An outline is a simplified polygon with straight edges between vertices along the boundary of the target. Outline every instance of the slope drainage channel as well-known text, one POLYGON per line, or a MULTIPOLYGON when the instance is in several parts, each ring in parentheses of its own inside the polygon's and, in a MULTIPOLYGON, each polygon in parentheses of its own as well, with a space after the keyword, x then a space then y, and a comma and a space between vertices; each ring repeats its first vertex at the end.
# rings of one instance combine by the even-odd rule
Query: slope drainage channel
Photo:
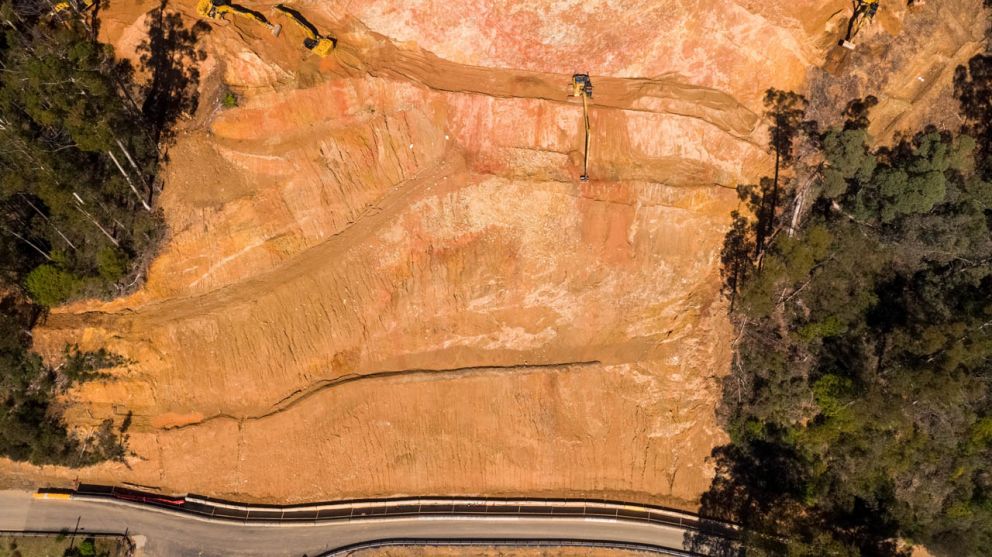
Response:
POLYGON ((416 380, 447 380, 496 373, 530 372, 581 369, 602 364, 599 360, 571 362, 557 362, 542 364, 518 364, 448 368, 425 368, 383 371, 345 375, 332 379, 319 380, 284 397, 273 405, 271 409, 261 414, 241 416, 224 413, 215 414, 191 423, 162 427, 165 431, 186 429, 203 425, 212 421, 222 419, 242 422, 262 420, 286 411, 323 391, 361 381, 369 381, 402 378, 416 380))

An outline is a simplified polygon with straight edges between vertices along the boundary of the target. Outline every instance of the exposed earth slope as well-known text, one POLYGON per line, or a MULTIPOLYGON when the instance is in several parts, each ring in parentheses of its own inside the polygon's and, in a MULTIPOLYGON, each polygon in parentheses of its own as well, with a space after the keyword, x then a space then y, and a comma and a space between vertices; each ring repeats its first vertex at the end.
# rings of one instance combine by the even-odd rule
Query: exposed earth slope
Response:
MULTIPOLYGON (((710 481, 707 454, 724 439, 713 413, 732 338, 719 292, 719 249, 740 182, 754 182, 769 166, 760 99, 768 87, 805 91, 822 104, 872 92, 882 99, 875 133, 881 138, 929 119, 956 126, 942 110, 952 69, 978 50, 981 37, 980 0, 948 0, 918 9, 886 7, 854 55, 831 50, 849 8, 845 0, 650 2, 372 2, 293 2, 322 30, 339 38, 336 54, 321 60, 301 48, 302 34, 289 23, 279 38, 245 19, 218 24, 202 39, 200 106, 172 145, 161 203, 171 233, 139 293, 111 302, 87 301, 56 309, 36 334, 36 348, 54 357, 66 342, 108 347, 134 361, 110 380, 87 384, 70 395, 69 422, 83 428, 132 414, 129 462, 73 471, 3 464, 6 475, 133 483, 165 490, 288 501, 409 494, 597 495, 691 506, 710 481), (581 184, 582 109, 567 93, 570 75, 580 70, 593 76, 591 181, 581 184), (224 110, 219 101, 229 87, 240 106, 224 110)), ((101 14, 101 37, 132 57, 155 3, 112 0, 101 14)), ((192 1, 168 4, 194 22, 192 1)), ((271 15, 268 2, 249 5, 271 15)))

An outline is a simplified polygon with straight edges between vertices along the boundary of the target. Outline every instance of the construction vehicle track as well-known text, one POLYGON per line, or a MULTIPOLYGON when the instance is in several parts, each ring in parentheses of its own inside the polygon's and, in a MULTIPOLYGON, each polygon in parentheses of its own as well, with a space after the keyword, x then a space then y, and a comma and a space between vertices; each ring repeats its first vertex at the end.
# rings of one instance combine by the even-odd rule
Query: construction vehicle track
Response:
MULTIPOLYGON (((623 494, 687 504, 703 487, 705 455, 722 439, 711 413, 724 338, 717 291, 719 239, 736 195, 727 189, 758 174, 767 160, 755 77, 741 72, 783 60, 780 88, 795 82, 797 63, 785 59, 804 42, 754 13, 742 26, 723 17, 713 37, 698 36, 665 44, 679 30, 651 30, 631 43, 648 63, 603 64, 601 56, 536 59, 522 40, 510 58, 456 50, 425 33, 419 47, 375 15, 315 2, 290 2, 321 33, 339 39, 331 54, 321 58, 298 44, 305 34, 263 3, 243 2, 286 28, 276 38, 250 18, 230 18, 206 34, 201 111, 178 137, 161 202, 173 234, 152 266, 147 286, 130 298, 57 308, 36 333, 40 352, 57 356, 66 341, 120 352, 136 363, 69 393, 66 420, 84 433, 104 419, 133 415, 129 462, 85 472, 90 481, 123 481, 223 494, 252 493, 284 500, 397 493, 623 494), (580 183, 583 135, 582 101, 568 97, 570 75, 588 71, 597 88, 588 110, 593 135, 587 182, 580 183), (766 31, 785 47, 769 57, 727 40, 766 31), (219 105, 228 90, 238 98, 237 109, 219 105)), ((111 4, 105 29, 127 30, 127 41, 108 38, 121 52, 139 40, 141 14, 121 3, 111 4)), ((624 33, 623 23, 598 21, 582 32, 624 33)), ((192 0, 171 5, 193 19, 192 0)), ((496 20, 497 38, 514 24, 496 20)))
MULTIPOLYGON (((329 26, 332 33, 342 37, 334 52, 347 74, 356 77, 369 75, 418 84, 435 91, 475 94, 499 98, 532 99, 561 104, 575 104, 568 97, 570 75, 478 67, 447 61, 419 48, 400 48, 386 37, 367 30, 360 22, 350 19, 347 26, 329 26)), ((373 227, 386 219, 387 214, 403 207, 417 191, 417 185, 441 178, 456 169, 456 173, 465 173, 465 163, 460 154, 449 153, 447 161, 416 178, 394 186, 361 223, 357 222, 269 273, 204 294, 162 301, 109 313, 94 311, 71 313, 52 312, 45 324, 49 329, 70 328, 81 325, 104 326, 108 315, 132 316, 151 310, 162 319, 175 319, 191 314, 199 314, 244 297, 253 288, 263 289, 306 272, 304 259, 326 256, 340 244, 351 244, 373 232, 373 227), (176 312, 188 302, 196 302, 189 313, 176 312)), ((596 99, 591 108, 670 115, 700 120, 749 144, 760 145, 760 117, 728 94, 714 89, 689 84, 675 74, 656 78, 625 78, 596 76, 596 99)), ((643 181, 662 180, 665 172, 702 176, 714 172, 705 162, 674 157, 652 160, 623 179, 643 181)), ((242 142, 218 137, 218 144, 230 143, 232 147, 242 142)), ((730 184, 713 182, 701 184, 717 187, 734 187, 730 184)), ((236 27, 242 23, 235 21, 231 23, 236 27)))
MULTIPOLYGON (((349 16, 333 25, 320 24, 338 39, 333 55, 341 65, 330 72, 355 77, 369 75, 418 84, 435 91, 458 93, 471 93, 500 98, 526 98, 558 103, 570 103, 567 94, 571 72, 554 73, 476 66, 449 61, 419 47, 407 45, 399 46, 387 37, 369 30, 361 21, 349 16)), ((693 84, 675 73, 651 78, 595 76, 597 89, 595 106, 600 109, 614 109, 681 116, 702 120, 737 138, 761 144, 761 137, 755 137, 760 117, 726 92, 693 84)), ((238 21, 233 21, 235 28, 243 24, 238 21)))
MULTIPOLYGON (((356 31, 342 33, 337 50, 338 59, 351 75, 367 74, 420 84, 432 90, 459 93, 472 93, 501 98, 527 98, 559 103, 573 103, 567 98, 571 73, 559 74, 474 66, 449 61, 416 47, 400 48, 386 37, 363 29, 361 22, 353 22, 356 31), (348 40, 359 37, 361 41, 357 44, 348 40)), ((761 118, 730 95, 721 91, 688 83, 678 75, 672 74, 653 78, 633 78, 596 76, 596 108, 667 114, 700 119, 740 139, 760 142, 760 138, 754 137, 761 118)))
MULTIPOLYGON (((468 183, 469 173, 462 152, 452 147, 439 163, 396 185, 346 227, 279 265, 253 277, 199 294, 169 298, 114 311, 51 312, 43 326, 48 331, 91 329, 119 336, 131 331, 147 331, 174 321, 208 318, 225 312, 248 311, 259 298, 289 283, 299 283, 330 264, 340 269, 348 265, 350 253, 428 192, 428 186, 443 181, 468 183)), ((421 86, 433 91, 486 96, 503 99, 529 99, 562 105, 576 105, 568 96, 570 75, 479 67, 447 61, 416 47, 400 47, 385 37, 367 30, 361 23, 350 19, 345 27, 323 26, 340 39, 332 56, 340 63, 329 74, 354 79, 370 76, 421 86)), ((590 109, 603 112, 606 123, 616 119, 608 113, 615 111, 666 115, 697 120, 750 145, 759 144, 759 117, 727 93, 690 84, 674 74, 655 78, 596 77, 596 98, 590 109)), ((707 162, 671 156, 622 166, 619 171, 624 179, 650 182, 676 176, 689 176, 688 184, 730 187, 729 178, 707 162), (713 176, 722 176, 721 181, 711 181, 713 176)), ((319 378, 285 395, 268 410, 252 413, 217 412, 204 419, 165 429, 193 427, 215 419, 257 420, 279 412, 323 389, 363 378, 390 377, 406 372, 371 372, 319 378)), ((259 140, 255 150, 279 157, 281 148, 259 140)), ((245 141, 215 136, 215 144, 244 149, 245 141)), ((230 22, 234 29, 219 29, 219 33, 239 32, 242 21, 230 22)), ((616 152, 629 151, 629 144, 602 148, 616 152)), ((517 366, 482 366, 472 368, 498 370, 517 366)), ((169 358, 149 343, 148 347, 163 359, 169 358)))

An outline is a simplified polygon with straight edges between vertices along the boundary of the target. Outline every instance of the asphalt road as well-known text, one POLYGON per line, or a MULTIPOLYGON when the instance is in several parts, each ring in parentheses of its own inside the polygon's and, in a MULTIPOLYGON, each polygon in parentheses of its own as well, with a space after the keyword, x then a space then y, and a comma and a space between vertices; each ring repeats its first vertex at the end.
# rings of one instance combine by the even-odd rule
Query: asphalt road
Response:
POLYGON ((394 538, 468 539, 473 538, 599 540, 648 544, 682 550, 684 530, 673 526, 620 520, 587 518, 485 517, 447 517, 379 518, 309 524, 296 523, 278 527, 214 522, 147 508, 114 503, 73 500, 37 500, 27 491, 0 491, 0 530, 57 531, 61 529, 73 530, 78 523, 80 532, 128 532, 145 538, 144 554, 151 556, 286 556, 317 555, 335 548, 372 540, 394 538))

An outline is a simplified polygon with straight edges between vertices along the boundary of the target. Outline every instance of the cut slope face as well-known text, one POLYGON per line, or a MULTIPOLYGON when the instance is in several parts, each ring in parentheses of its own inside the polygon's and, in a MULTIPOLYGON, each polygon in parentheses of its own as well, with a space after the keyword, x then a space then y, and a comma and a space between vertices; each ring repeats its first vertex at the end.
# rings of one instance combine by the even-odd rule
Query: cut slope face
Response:
MULTIPOLYGON (((110 303, 84 302, 56 310, 36 335, 38 349, 56 355, 65 342, 114 350, 134 361, 111 381, 87 384, 72 394, 69 421, 82 428, 132 413, 129 465, 105 464, 73 476, 248 499, 306 500, 409 494, 597 495, 690 506, 710 482, 706 456, 723 438, 713 413, 731 339, 719 294, 718 253, 738 182, 754 181, 769 165, 759 113, 764 88, 802 88, 809 65, 822 62, 845 2, 745 3, 715 0, 690 7, 683 2, 477 3, 300 2, 292 4, 340 41, 334 56, 321 60, 306 55, 292 26, 278 39, 244 21, 216 26, 205 40, 201 110, 172 148, 161 202, 172 233, 140 293, 110 303), (580 104, 566 96, 572 71, 593 74, 591 181, 579 184, 583 138, 580 104), (240 107, 221 110, 218 100, 221 81, 238 93, 240 107)), ((104 14, 104 37, 126 55, 141 34, 144 10, 113 1, 104 14)), ((959 45, 949 39, 943 64, 953 64, 972 35, 962 32, 959 45)), ((8 464, 10 472, 37 473, 8 464)))

